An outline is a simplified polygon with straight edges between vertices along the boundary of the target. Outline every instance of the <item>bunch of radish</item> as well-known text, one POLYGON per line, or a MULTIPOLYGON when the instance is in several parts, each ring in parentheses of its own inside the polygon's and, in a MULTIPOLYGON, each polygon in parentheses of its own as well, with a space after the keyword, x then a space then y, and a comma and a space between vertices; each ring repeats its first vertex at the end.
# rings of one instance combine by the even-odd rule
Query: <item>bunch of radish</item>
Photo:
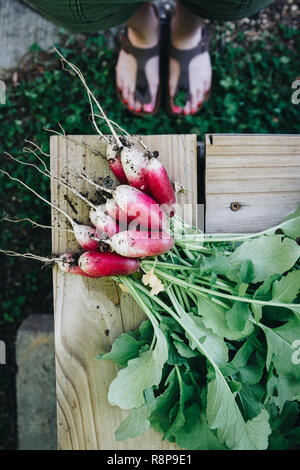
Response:
MULTIPOLYGON (((125 259, 129 270, 134 268, 132 264, 128 264, 130 258, 140 258, 156 256, 164 253, 173 247, 173 238, 167 233, 169 217, 174 215, 176 199, 174 191, 166 170, 156 157, 147 152, 141 151, 128 141, 116 139, 114 143, 108 143, 106 155, 112 170, 122 183, 113 190, 99 186, 97 187, 110 195, 105 204, 98 206, 91 204, 90 219, 95 228, 96 233, 100 234, 99 243, 103 243, 103 237, 107 237, 105 241, 115 253, 123 258, 121 262, 125 259), (123 226, 127 230, 122 230, 123 226), (127 180, 127 184, 123 183, 127 180)), ((88 275, 94 275, 98 271, 94 267, 95 260, 100 260, 101 254, 84 254, 79 259, 79 267, 88 275)), ((140 267, 136 264, 136 271, 140 267)), ((107 258, 111 255, 106 253, 107 258)), ((99 238, 93 236, 94 240, 99 238)), ((116 257, 114 260, 118 265, 116 257)))
MULTIPOLYGON (((165 253, 173 247, 174 241, 168 231, 169 217, 154 198, 138 189, 127 184, 118 185, 114 190, 98 185, 84 175, 81 176, 91 182, 108 195, 105 204, 96 205, 74 188, 63 178, 56 178, 58 182, 70 190, 90 206, 90 214, 91 226, 77 223, 63 210, 41 196, 23 182, 0 169, 1 173, 24 186, 66 218, 72 227, 66 230, 73 232, 75 238, 80 246, 85 251, 79 257, 68 253, 61 256, 50 259, 33 256, 26 256, 46 262, 52 261, 57 263, 63 272, 91 277, 96 277, 126 275, 139 271, 140 267, 139 258, 152 257, 165 253)), ((37 166, 30 164, 50 178, 55 178, 48 172, 40 170, 37 166)), ((18 160, 19 163, 27 164, 18 160)))
MULTIPOLYGON (((104 195, 106 200, 104 204, 96 205, 71 186, 66 178, 53 176, 42 158, 37 153, 38 149, 43 155, 47 155, 34 143, 34 150, 27 147, 23 150, 31 152, 43 166, 43 170, 36 165, 21 161, 9 155, 14 160, 21 164, 33 167, 45 176, 58 181, 58 183, 70 190, 90 207, 90 216, 91 226, 78 224, 67 213, 44 198, 20 180, 0 169, 0 173, 21 184, 65 217, 71 225, 71 231, 84 251, 79 257, 69 253, 48 259, 25 253, 26 258, 37 259, 46 262, 56 262, 63 272, 91 277, 114 276, 131 274, 140 270, 140 258, 158 256, 173 248, 174 240, 168 232, 169 220, 175 213, 176 197, 165 167, 158 159, 158 152, 151 152, 139 138, 130 138, 129 134, 117 124, 109 120, 102 108, 88 87, 82 74, 78 68, 69 62, 57 51, 61 58, 80 78, 88 94, 94 127, 107 144, 105 157, 112 171, 121 183, 113 189, 95 182, 84 173, 68 167, 68 171, 74 171, 104 195), (111 132, 110 136, 103 135, 96 124, 95 116, 104 119, 111 132), (125 135, 118 136, 113 126, 121 130, 125 135), (94 103, 101 114, 97 116, 94 112, 94 103)), ((17 253, 5 252, 15 256, 17 253)))
MULTIPOLYGON (((90 219, 94 227, 78 226, 74 231, 75 237, 83 249, 87 251, 80 256, 76 273, 80 275, 82 270, 86 275, 94 277, 130 274, 139 270, 140 266, 137 259, 141 258, 157 256, 168 251, 173 247, 174 241, 167 231, 168 225, 168 217, 160 206, 153 198, 134 187, 122 184, 111 190, 105 189, 112 197, 103 204, 97 206, 90 202, 90 219), (100 252, 103 248, 112 250, 112 252, 100 252), (98 242, 99 246, 95 249, 94 244, 98 242)), ((75 273, 74 264, 71 271, 75 273)))
MULTIPOLYGON (((56 262, 63 272, 92 277, 113 276, 129 274, 139 271, 140 267, 139 258, 152 257, 165 253, 173 247, 174 241, 168 232, 169 216, 154 198, 137 188, 128 184, 120 184, 113 190, 104 186, 100 186, 85 175, 77 171, 77 174, 95 186, 107 196, 106 203, 97 206, 69 184, 64 177, 56 178, 45 167, 42 171, 38 166, 18 160, 10 155, 11 158, 19 163, 32 166, 44 175, 56 180, 84 201, 90 208, 90 214, 91 226, 80 224, 74 221, 69 214, 40 195, 23 182, 3 170, 0 171, 11 179, 21 184, 65 217, 71 225, 71 231, 84 252, 78 257, 68 254, 50 259, 32 256, 32 258, 47 262, 51 261, 56 262)), ((148 187, 154 185, 150 171, 147 175, 148 187)), ((138 154, 133 147, 135 159, 138 154)), ((157 174, 154 181, 158 179, 157 174)))
MULTIPOLYGON (((164 166, 148 151, 144 153, 127 140, 114 138, 116 140, 108 143, 106 154, 110 167, 121 183, 113 191, 100 186, 97 187, 110 195, 105 204, 97 206, 91 204, 90 219, 96 230, 93 241, 100 239, 98 243, 103 243, 103 239, 115 253, 123 258, 111 258, 112 264, 116 263, 116 267, 126 261, 125 270, 139 269, 138 263, 132 264, 129 259, 157 256, 173 248, 173 238, 167 233, 169 216, 173 216, 176 199, 174 191, 164 166)), ((98 254, 94 252, 82 254, 77 265, 87 274, 93 276, 97 274, 97 268, 101 263, 101 258, 104 254, 98 254), (98 265, 94 267, 96 260, 98 265)), ((105 253, 106 258, 109 259, 110 253, 105 253)))
POLYGON ((173 188, 166 170, 162 163, 157 158, 156 153, 144 152, 138 149, 126 140, 126 146, 118 147, 118 144, 108 144, 106 155, 111 169, 117 178, 123 183, 127 182, 127 184, 152 196, 163 209, 165 213, 171 217, 175 214, 176 197, 173 188))

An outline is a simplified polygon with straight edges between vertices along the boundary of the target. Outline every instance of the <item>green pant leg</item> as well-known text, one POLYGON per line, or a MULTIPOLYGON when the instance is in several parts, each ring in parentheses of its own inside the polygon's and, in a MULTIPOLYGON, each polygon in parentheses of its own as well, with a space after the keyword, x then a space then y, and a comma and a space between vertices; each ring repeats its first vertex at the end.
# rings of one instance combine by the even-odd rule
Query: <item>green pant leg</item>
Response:
POLYGON ((183 6, 202 18, 206 18, 219 21, 232 21, 251 16, 257 13, 262 9, 273 3, 274 0, 214 0, 210 1, 206 0, 180 0, 183 6))
MULTIPOLYGON (((108 3, 105 3, 101 0, 28 0, 32 5, 46 17, 53 22, 71 30, 77 32, 93 32, 109 28, 123 23, 129 19, 143 2, 136 0, 112 0, 108 3)), ((222 21, 235 20, 253 15, 273 2, 272 0, 181 0, 182 4, 191 11, 201 17, 222 21)))
POLYGON ((43 15, 52 22, 57 24, 74 32, 80 32, 84 33, 95 32, 109 28, 126 22, 143 3, 139 0, 107 0, 103 2, 102 0, 27 0, 34 7, 43 15))

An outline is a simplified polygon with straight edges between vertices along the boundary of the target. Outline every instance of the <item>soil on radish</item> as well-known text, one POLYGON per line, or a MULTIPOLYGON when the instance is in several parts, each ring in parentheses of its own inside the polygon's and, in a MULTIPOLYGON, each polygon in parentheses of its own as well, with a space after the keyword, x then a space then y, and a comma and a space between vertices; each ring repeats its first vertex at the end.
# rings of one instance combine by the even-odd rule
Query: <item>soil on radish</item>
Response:
POLYGON ((109 245, 104 241, 100 241, 99 244, 99 251, 102 252, 110 252, 112 251, 110 245, 109 245))
MULTIPOLYGON (((133 144, 126 139, 125 137, 121 136, 120 139, 121 142, 124 147, 126 147, 130 148, 133 144)), ((115 151, 119 150, 118 149, 117 144, 114 148, 115 151)))

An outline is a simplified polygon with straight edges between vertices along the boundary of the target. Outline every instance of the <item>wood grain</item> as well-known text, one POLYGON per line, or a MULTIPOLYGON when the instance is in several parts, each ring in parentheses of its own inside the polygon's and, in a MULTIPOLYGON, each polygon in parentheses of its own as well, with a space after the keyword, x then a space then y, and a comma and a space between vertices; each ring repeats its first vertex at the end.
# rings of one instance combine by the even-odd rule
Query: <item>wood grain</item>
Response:
POLYGON ((300 135, 247 135, 225 134, 211 134, 205 136, 206 162, 206 211, 205 226, 206 232, 255 232, 277 224, 288 214, 296 209, 300 203, 300 135), (240 210, 234 211, 230 208, 232 202, 239 202, 240 210))
MULTIPOLYGON (((114 432, 127 413, 109 405, 107 399, 108 388, 117 372, 117 367, 108 361, 95 361, 95 355, 108 351, 115 340, 122 332, 137 327, 144 318, 144 315, 127 293, 121 292, 114 282, 108 279, 89 279, 74 275, 65 275, 55 267, 53 273, 57 391, 58 433, 59 449, 73 449, 173 449, 174 445, 161 440, 161 436, 152 430, 148 431, 138 438, 120 442, 115 441, 114 432)), ((143 138, 149 147, 158 151, 173 180, 181 181, 188 190, 187 194, 181 194, 178 199, 181 205, 192 204, 195 209, 197 193, 196 136, 192 135, 171 136, 148 136, 143 138)), ((84 144, 104 153, 106 145, 96 136, 68 136, 78 143, 68 142, 63 137, 53 136, 51 140, 51 165, 52 173, 57 176, 64 174, 66 165, 73 167, 79 170, 83 169, 93 178, 112 175, 106 163, 92 152, 80 144, 84 144)), ((51 191, 53 203, 66 211, 76 220, 88 223, 88 207, 82 203, 67 190, 53 181, 51 191)), ((78 247, 71 233, 53 229, 53 252, 59 254, 78 251, 78 247)), ((93 198, 94 190, 69 170, 68 178, 73 186, 93 198)), ((52 215, 53 225, 60 228, 67 227, 65 218, 54 210, 52 215)), ((196 223, 196 209, 185 216, 191 222, 196 223)))

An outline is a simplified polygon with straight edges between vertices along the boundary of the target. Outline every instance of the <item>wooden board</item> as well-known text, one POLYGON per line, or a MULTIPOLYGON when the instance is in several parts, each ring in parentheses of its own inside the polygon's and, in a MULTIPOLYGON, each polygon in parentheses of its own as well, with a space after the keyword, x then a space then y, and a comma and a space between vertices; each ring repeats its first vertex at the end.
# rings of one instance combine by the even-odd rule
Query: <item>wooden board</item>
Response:
POLYGON ((252 232, 262 230, 279 223, 283 217, 297 208, 300 203, 300 135, 248 135, 226 134, 211 134, 205 136, 206 184, 206 209, 205 226, 206 232, 252 232), (238 203, 240 207, 237 211, 232 210, 232 203, 238 203))
MULTIPOLYGON (((106 279, 89 279, 74 275, 66 275, 54 267, 53 277, 54 295, 58 425, 58 443, 60 449, 150 449, 157 450, 175 448, 171 443, 161 441, 161 436, 153 431, 148 431, 138 438, 116 443, 113 432, 128 414, 115 407, 110 406, 107 401, 108 388, 118 370, 110 361, 96 361, 95 357, 98 353, 108 351, 115 340, 123 331, 136 328, 145 317, 129 296, 118 289, 113 281, 106 279)), ((179 195, 179 203, 196 206, 197 188, 196 135, 148 136, 142 138, 152 150, 158 150, 161 158, 174 181, 179 180, 188 190, 187 194, 179 195)), ((67 142, 63 137, 53 136, 51 140, 51 161, 52 173, 58 176, 63 174, 66 165, 85 171, 93 178, 112 175, 104 161, 80 145, 81 142, 101 152, 105 152, 105 144, 96 136, 69 136, 79 144, 67 142)), ((54 181, 51 188, 52 202, 83 223, 88 223, 88 207, 54 181)), ((53 229, 53 252, 59 254, 78 251, 78 247, 71 233, 53 229)), ((82 192, 88 191, 91 198, 94 190, 81 180, 73 177, 71 171, 69 177, 70 183, 82 192)), ((53 210, 53 226, 66 227, 66 219, 53 210)), ((190 222, 195 223, 195 211, 186 211, 185 218, 190 222)))

